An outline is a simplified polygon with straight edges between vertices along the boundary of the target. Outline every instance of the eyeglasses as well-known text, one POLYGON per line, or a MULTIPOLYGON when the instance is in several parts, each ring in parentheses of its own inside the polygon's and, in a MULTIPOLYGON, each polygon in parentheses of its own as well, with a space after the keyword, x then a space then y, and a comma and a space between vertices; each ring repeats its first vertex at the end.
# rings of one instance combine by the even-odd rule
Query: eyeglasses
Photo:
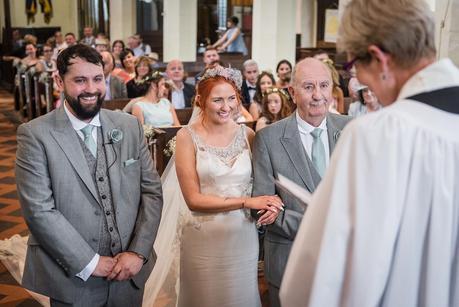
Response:
POLYGON ((357 61, 362 60, 369 58, 371 58, 371 55, 368 53, 364 55, 365 56, 359 55, 355 56, 353 59, 343 65, 343 69, 347 71, 350 71, 357 61))

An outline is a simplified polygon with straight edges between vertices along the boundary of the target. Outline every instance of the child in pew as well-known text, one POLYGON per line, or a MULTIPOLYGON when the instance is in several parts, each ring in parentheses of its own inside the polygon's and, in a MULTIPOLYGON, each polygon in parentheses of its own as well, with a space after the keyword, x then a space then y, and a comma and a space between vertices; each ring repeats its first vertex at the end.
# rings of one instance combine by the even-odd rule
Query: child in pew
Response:
POLYGON ((289 116, 292 112, 289 105, 287 97, 283 90, 276 87, 272 87, 267 89, 263 96, 262 103, 262 116, 258 120, 256 126, 256 132, 267 126, 271 124, 289 116))

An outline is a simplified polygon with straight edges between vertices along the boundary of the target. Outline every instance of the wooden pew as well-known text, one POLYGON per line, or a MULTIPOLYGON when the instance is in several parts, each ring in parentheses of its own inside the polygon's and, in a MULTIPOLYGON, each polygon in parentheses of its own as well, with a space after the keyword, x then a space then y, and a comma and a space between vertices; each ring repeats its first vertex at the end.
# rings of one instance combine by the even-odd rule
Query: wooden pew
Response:
POLYGON ((127 104, 131 99, 127 98, 125 99, 106 100, 105 100, 102 105, 102 108, 105 108, 111 110, 118 110, 116 109, 122 110, 127 104))
POLYGON ((187 125, 191 117, 193 110, 193 108, 186 108, 182 109, 175 109, 178 119, 181 125, 187 125))

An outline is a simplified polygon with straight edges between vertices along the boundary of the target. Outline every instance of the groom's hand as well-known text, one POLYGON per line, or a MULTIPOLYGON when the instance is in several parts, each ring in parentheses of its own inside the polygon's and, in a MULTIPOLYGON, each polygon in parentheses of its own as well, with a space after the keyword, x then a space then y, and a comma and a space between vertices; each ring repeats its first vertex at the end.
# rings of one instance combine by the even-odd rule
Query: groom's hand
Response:
POLYGON ((107 278, 109 280, 114 280, 121 281, 129 279, 138 273, 142 267, 144 262, 142 258, 137 254, 133 252, 124 252, 114 256, 117 262, 111 273, 107 278))
POLYGON ((93 273, 92 274, 93 276, 102 277, 107 277, 112 271, 116 263, 116 259, 111 257, 104 256, 100 256, 99 260, 95 269, 93 273))

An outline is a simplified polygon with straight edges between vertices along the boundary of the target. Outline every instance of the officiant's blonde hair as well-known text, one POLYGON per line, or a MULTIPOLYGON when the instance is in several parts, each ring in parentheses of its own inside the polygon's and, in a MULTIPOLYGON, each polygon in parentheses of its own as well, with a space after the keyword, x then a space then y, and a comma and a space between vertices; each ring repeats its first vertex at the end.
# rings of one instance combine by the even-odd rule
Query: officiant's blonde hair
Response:
POLYGON ((390 54, 399 66, 405 68, 410 67, 424 57, 430 57, 435 55, 435 25, 433 13, 427 3, 423 0, 352 0, 346 7, 342 17, 337 46, 339 51, 347 53, 363 62, 371 60, 367 50, 369 45, 375 45, 385 52, 390 54))

